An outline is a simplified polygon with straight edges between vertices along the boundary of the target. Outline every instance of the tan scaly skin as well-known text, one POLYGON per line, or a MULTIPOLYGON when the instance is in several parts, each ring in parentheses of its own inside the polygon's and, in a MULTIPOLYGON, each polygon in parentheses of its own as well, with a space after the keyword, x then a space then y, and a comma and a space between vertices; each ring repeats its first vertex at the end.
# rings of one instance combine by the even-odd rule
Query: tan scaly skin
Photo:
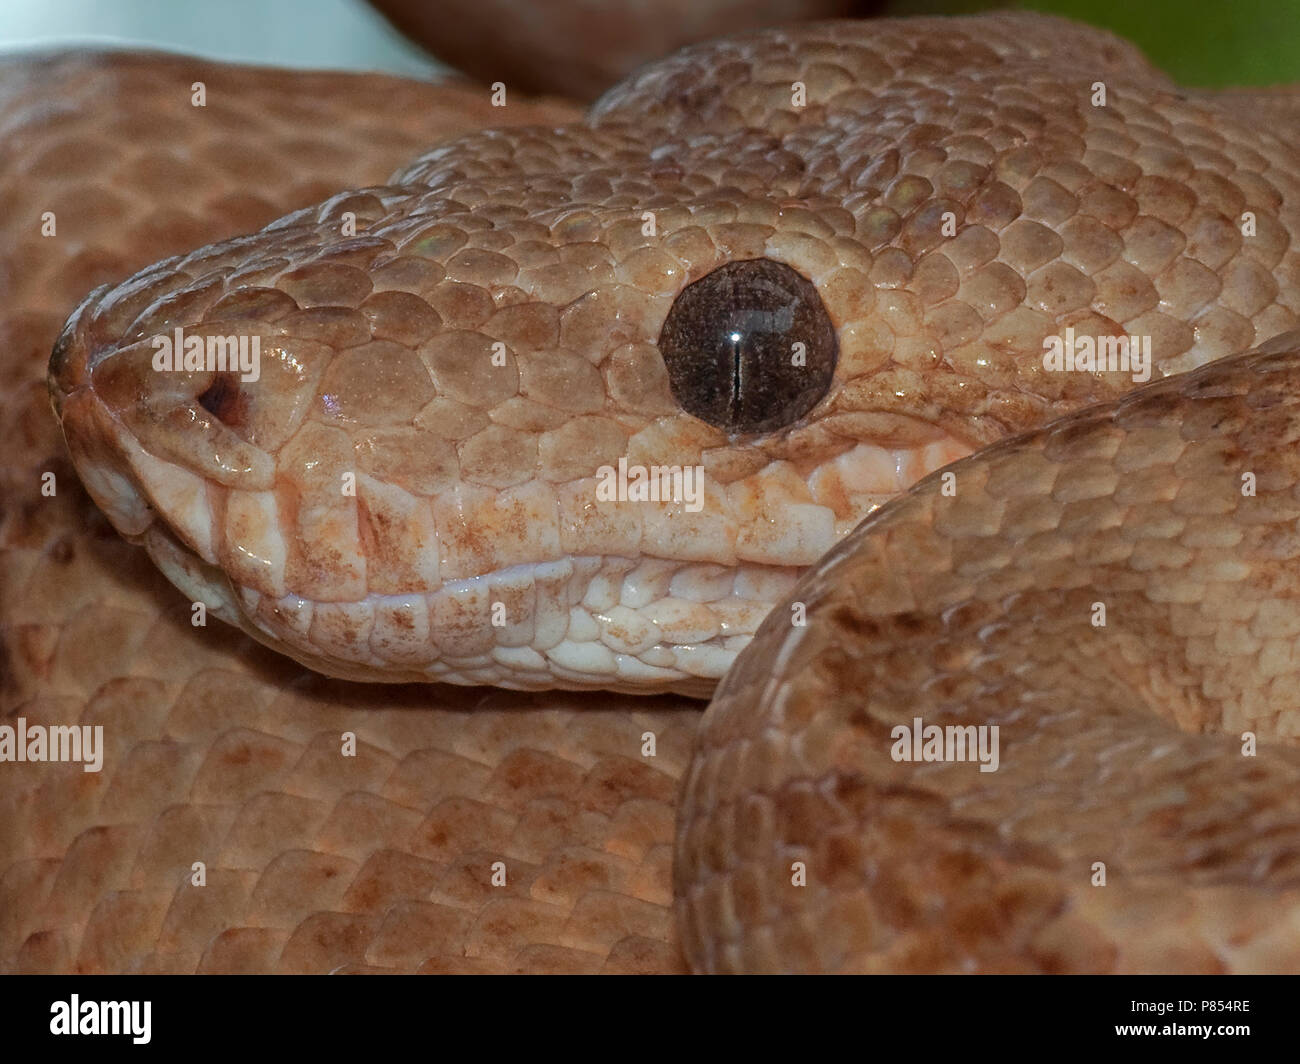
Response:
MULTIPOLYGON (((1160 375, 1241 353, 1297 325, 1299 161, 1280 133, 1206 97, 1182 95, 1118 40, 1052 19, 1003 17, 833 25, 746 36, 678 54, 611 91, 580 126, 462 136, 402 169, 387 188, 338 196, 249 238, 197 251, 89 298, 72 317, 51 358, 51 387, 77 470, 101 508, 194 600, 317 670, 351 678, 702 692, 712 687, 795 577, 875 507, 923 473, 1002 436, 1131 388, 1127 375, 1043 372, 1043 338, 1061 333, 1151 335, 1160 375), (827 397, 793 426, 755 438, 729 439, 675 404, 655 341, 680 291, 724 263, 765 256, 813 281, 838 336, 839 362, 827 397), (259 336, 269 369, 253 384, 153 371, 149 338, 177 327, 259 336), (593 502, 596 470, 620 459, 705 467, 704 510, 593 502), (488 623, 493 602, 506 603, 507 628, 488 623)), ((1189 401, 1164 430, 1191 441, 1183 458, 1148 432, 1167 479, 1137 488, 1090 435, 1128 431, 1120 415, 1086 414, 1079 455, 1024 441, 954 468, 1000 471, 948 497, 921 492, 868 524, 903 528, 898 564, 869 532, 834 562, 855 593, 846 607, 812 574, 808 639, 778 610, 711 712, 679 822, 678 876, 688 957, 696 967, 1129 969, 1287 966, 1287 945, 1242 947, 1260 929, 1202 914, 1196 949, 1159 949, 1177 916, 1112 949, 1135 876, 1191 905, 1241 868, 1268 905, 1285 881, 1285 853, 1212 853, 1204 880, 1178 873, 1197 860, 1200 823, 1150 812, 1146 792, 1099 787, 1161 719, 1145 705, 1166 696, 1179 641, 1204 634, 1131 610, 1114 628, 1165 639, 1131 658, 1133 698, 1096 692, 1099 659, 1041 635, 1054 625, 1006 596, 1048 587, 1072 534, 1109 533, 1106 495, 1138 539, 1181 534, 1153 502, 1165 485, 1221 480, 1223 453, 1194 435, 1250 431, 1196 417, 1189 401), (1007 720, 1005 768, 987 778, 898 767, 870 722, 954 707, 980 721, 1007 720), (1123 828, 1124 847, 1100 850, 1085 829, 1051 832, 1052 801, 1073 809, 1114 799, 1094 820, 1123 828), (912 662, 898 633, 951 632, 951 656, 922 641, 912 662), (929 844, 924 816, 961 820, 949 848, 929 844), (1006 682, 1025 654, 1043 674, 1022 698, 1006 682), (1089 763, 1076 738, 1101 768, 1062 796, 1050 784, 1089 763), (1113 885, 1089 894, 1089 862, 1109 861, 1113 885), (1041 489, 1012 514, 999 492, 1024 492, 1029 481, 1041 489), (978 900, 1002 874, 1007 892, 988 914, 978 900), (1088 471, 1039 470, 1038 452, 1088 471), (1035 562, 1013 580, 971 576, 1035 562), (794 860, 806 861, 809 887, 789 886, 794 860), (986 537, 967 556, 942 539, 986 537), (968 639, 993 639, 997 652, 983 658, 968 639)), ((1106 553, 1073 579, 1115 584, 1117 612, 1154 586, 1148 551, 1106 553)), ((1220 771, 1245 775, 1269 812, 1284 791, 1286 754, 1276 763, 1219 758, 1220 771)), ((1207 681, 1199 713, 1167 713, 1190 728, 1247 720, 1207 681)), ((1261 468, 1261 496, 1280 490, 1259 443, 1285 437, 1284 423, 1240 449, 1261 468)), ((351 923, 352 963, 374 963, 376 917, 351 923)), ((1043 596, 1065 632, 1083 626, 1068 585, 1043 596)), ((1174 776, 1208 749, 1159 734, 1174 776)), ((446 836, 414 815, 391 838, 437 846, 446 836)), ((171 891, 172 938, 195 950, 179 908, 199 903, 171 891)), ((1198 525, 1181 549, 1213 553, 1225 542, 1198 525)), ((1187 557, 1178 594, 1219 573, 1187 557)), ((208 759, 187 792, 228 780, 208 759)), ((1267 698, 1257 729, 1287 732, 1267 698)), ((1216 649, 1254 659, 1260 648, 1210 639, 1216 649)), ((273 755, 239 750, 226 771, 273 755)), ((337 751, 323 739, 304 762, 337 751)))
POLYGON ((1295 972, 1300 966, 1300 760, 1295 705, 1300 489, 1300 335, 1291 332, 1248 356, 1204 367, 996 445, 951 467, 953 495, 931 476, 853 532, 790 596, 806 609, 806 626, 791 626, 789 604, 779 607, 720 687, 704 721, 679 811, 676 875, 685 952, 697 970, 985 972, 1295 972), (962 761, 895 760, 896 727, 913 728, 962 728, 971 753, 962 761), (982 773, 975 745, 981 728, 999 728, 996 771, 982 773), (806 870, 807 886, 791 885, 796 863, 806 870))

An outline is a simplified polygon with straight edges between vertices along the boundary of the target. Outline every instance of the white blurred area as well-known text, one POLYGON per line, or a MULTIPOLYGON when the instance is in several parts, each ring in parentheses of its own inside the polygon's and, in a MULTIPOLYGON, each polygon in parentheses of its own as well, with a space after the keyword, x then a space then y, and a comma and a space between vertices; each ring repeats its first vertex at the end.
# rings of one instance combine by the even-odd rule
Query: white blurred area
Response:
POLYGON ((277 66, 386 71, 411 76, 428 76, 444 70, 437 62, 402 37, 362 0, 0 0, 0 52, 81 45, 117 48, 142 47, 188 53, 216 59, 277 66))

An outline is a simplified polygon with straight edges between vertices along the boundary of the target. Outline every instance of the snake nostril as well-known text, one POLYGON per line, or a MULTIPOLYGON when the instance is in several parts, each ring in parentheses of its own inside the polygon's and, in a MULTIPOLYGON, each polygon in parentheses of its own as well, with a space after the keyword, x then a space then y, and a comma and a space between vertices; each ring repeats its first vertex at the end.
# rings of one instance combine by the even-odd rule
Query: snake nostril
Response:
POLYGON ((241 388, 236 373, 217 373, 208 387, 197 396, 197 403, 228 427, 237 428, 244 423, 247 413, 247 396, 241 388))
POLYGON ((762 433, 785 427, 806 414, 828 391, 839 354, 834 328, 814 285, 790 267, 766 258, 727 263, 685 288, 676 298, 658 339, 673 396, 689 414, 732 433, 762 433))

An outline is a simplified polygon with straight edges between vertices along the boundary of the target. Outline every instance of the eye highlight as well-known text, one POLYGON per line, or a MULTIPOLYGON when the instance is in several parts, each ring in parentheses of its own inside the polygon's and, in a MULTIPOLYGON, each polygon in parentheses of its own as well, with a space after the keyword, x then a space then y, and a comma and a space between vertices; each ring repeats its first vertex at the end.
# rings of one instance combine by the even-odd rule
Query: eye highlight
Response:
POLYGON ((765 433, 790 425, 807 413, 828 391, 838 358, 838 346, 833 326, 813 283, 788 266, 768 259, 752 259, 723 265, 682 290, 673 304, 659 337, 659 348, 666 365, 672 395, 686 412, 731 434, 765 433))

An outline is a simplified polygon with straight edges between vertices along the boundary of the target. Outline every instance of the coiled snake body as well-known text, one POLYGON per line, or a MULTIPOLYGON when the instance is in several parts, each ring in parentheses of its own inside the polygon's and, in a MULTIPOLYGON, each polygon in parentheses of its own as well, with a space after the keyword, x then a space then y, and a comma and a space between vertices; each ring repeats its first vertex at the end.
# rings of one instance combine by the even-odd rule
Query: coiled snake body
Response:
MULTIPOLYGON (((1300 961, 1293 641, 1296 632, 1294 403, 1300 286, 1300 171, 1290 99, 1180 93, 1122 41, 1049 18, 1010 17, 819 24, 698 45, 634 75, 569 124, 472 131, 436 146, 380 186, 338 194, 248 235, 187 252, 85 298, 54 345, 49 386, 77 474, 118 531, 143 545, 185 600, 117 574, 120 595, 151 618, 96 663, 104 638, 76 625, 91 592, 57 570, 105 564, 120 548, 76 538, 62 501, 9 508, 5 629, 17 706, 28 718, 108 720, 110 781, 6 767, 5 963, 28 969, 665 969, 678 964, 665 906, 672 781, 695 744, 676 812, 675 890, 684 958, 697 970, 1278 970, 1300 961), (1071 336, 1148 338, 1158 382, 1133 393, 1132 373, 1048 370, 1044 341, 1071 336), (998 768, 893 757, 896 726, 999 728, 998 768), (160 373, 154 339, 181 333, 259 340, 258 380, 206 367, 160 373), (702 507, 602 498, 596 484, 618 464, 704 470, 702 507), (799 410, 762 382, 793 342, 825 381, 799 410), (190 623, 190 601, 335 681, 320 680, 190 623), (725 674, 698 736, 680 695, 706 695, 725 674), (422 686, 431 679, 548 692, 518 696, 422 686), (364 757, 339 758, 340 732, 361 737, 364 757), (194 860, 212 864, 211 887, 184 880, 194 860), (741 356, 739 320, 767 331, 741 356)), ((32 413, 31 455, 48 455, 32 413)))

